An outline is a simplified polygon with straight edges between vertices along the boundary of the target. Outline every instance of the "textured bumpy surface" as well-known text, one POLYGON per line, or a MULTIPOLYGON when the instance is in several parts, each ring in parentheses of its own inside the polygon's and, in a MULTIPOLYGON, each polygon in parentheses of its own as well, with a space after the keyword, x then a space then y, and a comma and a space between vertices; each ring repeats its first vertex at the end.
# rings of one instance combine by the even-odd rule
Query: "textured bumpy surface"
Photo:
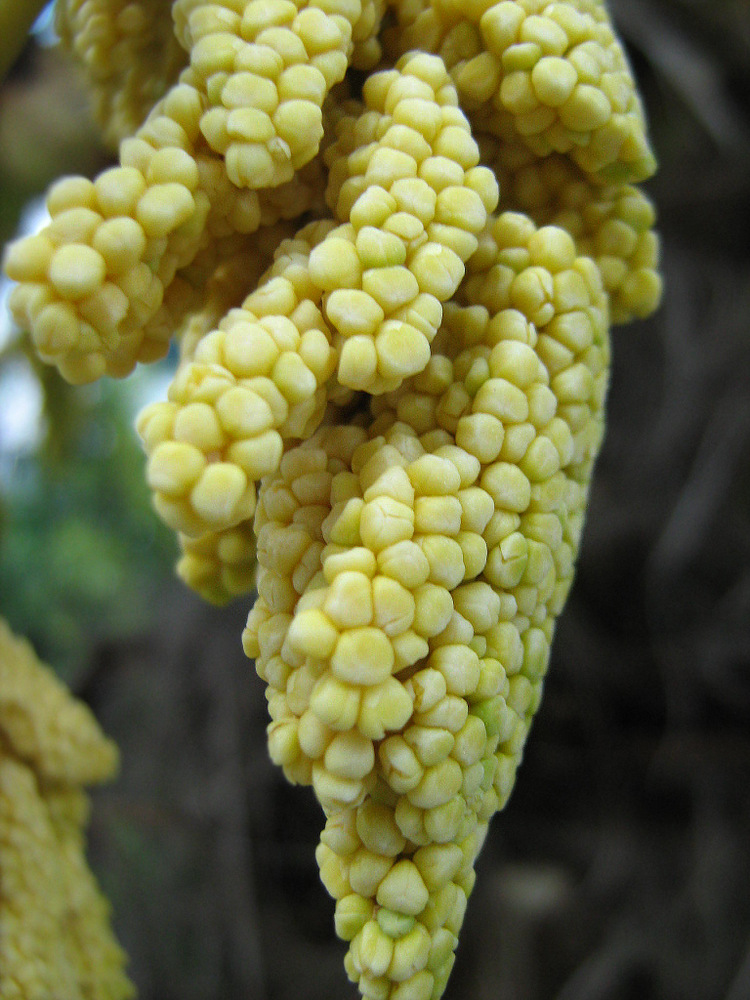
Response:
POLYGON ((124 972, 125 956, 111 933, 108 907, 85 860, 85 827, 88 816, 88 801, 82 786, 110 779, 117 767, 116 748, 102 733, 88 708, 73 698, 47 667, 40 663, 28 642, 14 637, 5 623, 0 619, 0 996, 9 1000, 45 1000, 56 995, 75 1000, 124 1000, 135 993, 124 972))
POLYGON ((316 155, 323 135, 322 104, 331 87, 343 80, 350 61, 361 69, 370 68, 379 60, 379 46, 373 41, 381 22, 382 8, 355 0, 325 3, 284 0, 224 0, 220 3, 201 0, 176 0, 172 8, 178 37, 190 54, 190 64, 205 87, 211 106, 201 118, 201 129, 213 150, 223 154, 230 179, 236 184, 253 188, 274 186, 291 180, 296 170, 316 155))
POLYGON ((499 3, 446 0, 431 3, 421 0, 397 5, 398 29, 389 33, 388 51, 401 52, 416 47, 440 54, 455 81, 463 102, 474 111, 478 126, 506 140, 520 139, 537 157, 566 152, 582 169, 600 181, 631 182, 644 180, 653 173, 656 164, 645 133, 642 109, 627 61, 601 0, 577 0, 551 3, 546 0, 503 0, 499 3))
POLYGON ((64 41, 83 64, 99 111, 120 143, 120 164, 93 180, 64 179, 49 192, 50 225, 8 249, 5 271, 18 282, 10 306, 43 357, 74 383, 123 374, 166 353, 171 338, 179 339, 180 361, 165 400, 151 404, 138 418, 156 510, 181 538, 179 574, 215 604, 258 590, 242 641, 267 689, 269 752, 291 782, 311 786, 327 817, 317 854, 323 884, 336 901, 335 930, 349 945, 345 968, 367 1000, 438 1000, 446 987, 479 853, 491 816, 507 802, 542 689, 554 628, 571 586, 592 470, 603 435, 611 324, 646 316, 657 307, 661 293, 653 207, 636 185, 656 168, 631 72, 601 0, 421 0, 391 4, 356 0, 179 0, 167 3, 66 0, 57 10, 64 41))

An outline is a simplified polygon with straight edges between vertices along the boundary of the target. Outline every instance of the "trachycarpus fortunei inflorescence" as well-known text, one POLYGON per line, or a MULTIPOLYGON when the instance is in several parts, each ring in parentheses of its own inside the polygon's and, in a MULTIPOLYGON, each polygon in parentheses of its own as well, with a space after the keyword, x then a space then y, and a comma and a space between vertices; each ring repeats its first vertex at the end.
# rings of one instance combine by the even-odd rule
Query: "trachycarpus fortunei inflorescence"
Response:
POLYGON ((508 799, 543 684, 555 622, 571 585, 593 464, 602 438, 609 355, 608 324, 650 314, 660 297, 653 208, 634 184, 654 172, 640 102, 623 52, 600 0, 396 4, 275 0, 175 1, 168 19, 164 3, 58 0, 59 33, 82 63, 110 140, 119 142, 120 164, 93 180, 64 179, 49 191, 50 226, 10 247, 5 271, 18 282, 10 306, 42 355, 73 383, 128 374, 136 364, 163 356, 172 337, 180 337, 181 359, 166 400, 147 407, 138 420, 157 511, 180 534, 182 579, 216 603, 258 589, 242 640, 268 690, 270 754, 293 782, 311 785, 327 817, 317 856, 323 882, 336 901, 336 931, 349 943, 346 971, 370 1000, 436 1000, 446 987, 478 855, 491 817, 508 799))

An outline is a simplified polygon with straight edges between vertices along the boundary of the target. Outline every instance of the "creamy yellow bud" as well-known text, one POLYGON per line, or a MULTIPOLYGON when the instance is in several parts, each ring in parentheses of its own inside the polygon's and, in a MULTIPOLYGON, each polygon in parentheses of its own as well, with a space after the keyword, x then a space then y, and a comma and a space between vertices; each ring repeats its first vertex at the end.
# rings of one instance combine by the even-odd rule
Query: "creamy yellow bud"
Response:
POLYGON ((380 855, 394 857, 401 853, 405 845, 405 840, 394 819, 393 810, 384 805, 369 801, 357 808, 356 828, 361 841, 368 850, 380 855))
POLYGON ((427 965, 430 949, 431 940, 428 930, 418 921, 409 932, 394 943, 392 959, 388 969, 388 975, 394 982, 401 983, 412 978, 427 965))
POLYGON ((361 706, 357 723, 358 727, 363 734, 374 740, 382 740, 387 732, 401 729, 410 718, 413 708, 411 697, 400 682, 391 676, 376 686, 368 686, 363 690, 361 706))
POLYGON ((384 778, 396 793, 403 794, 418 784, 421 779, 423 771, 418 760, 413 751, 401 736, 393 736, 383 740, 378 749, 378 755, 384 778))
POLYGON ((409 727, 404 734, 404 740, 413 751, 422 766, 427 767, 440 763, 447 758, 453 748, 454 742, 454 736, 449 730, 440 727, 421 724, 409 727))
POLYGON ((396 912, 408 915, 416 916, 420 914, 428 902, 429 894, 418 869, 412 861, 404 859, 393 865, 378 886, 376 896, 378 904, 396 912))
POLYGON ((360 708, 360 690, 332 676, 326 675, 317 682, 310 696, 310 707, 320 720, 336 731, 346 731, 352 728, 356 721, 360 708))
POLYGON ((451 800, 461 788, 463 777, 460 765, 454 760, 448 759, 428 768, 418 785, 407 793, 410 801, 419 808, 428 809, 442 805, 451 800))
POLYGON ((338 638, 338 633, 333 623, 321 610, 311 609, 300 612, 294 617, 289 629, 289 642, 302 653, 320 659, 328 658, 335 648, 338 638))
POLYGON ((334 624, 341 629, 368 625, 373 619, 373 595, 369 577, 363 573, 354 571, 339 572, 333 581, 323 607, 325 612, 334 624))
POLYGON ((331 658, 331 669, 335 676, 341 680, 354 684, 369 685, 378 685, 389 676, 394 663, 394 656, 392 646, 383 632, 375 628, 357 628, 344 631, 339 638, 331 658))
POLYGON ((436 844, 421 848, 413 855, 413 860, 428 890, 431 894, 442 888, 452 880, 463 863, 463 855, 459 847, 454 844, 436 844))
POLYGON ((367 970, 370 974, 376 977, 384 975, 390 966, 393 956, 394 944, 391 938, 383 932, 378 922, 371 919, 362 929, 359 939, 353 945, 352 951, 354 952, 356 944, 357 963, 363 971, 367 970))
POLYGON ((353 890, 363 896, 374 897, 379 886, 393 866, 393 858, 379 855, 361 846, 352 857, 349 869, 349 879, 353 890))
POLYGON ((343 940, 349 941, 353 940, 373 914, 373 903, 354 892, 339 899, 336 904, 335 917, 335 927, 337 936, 343 940))

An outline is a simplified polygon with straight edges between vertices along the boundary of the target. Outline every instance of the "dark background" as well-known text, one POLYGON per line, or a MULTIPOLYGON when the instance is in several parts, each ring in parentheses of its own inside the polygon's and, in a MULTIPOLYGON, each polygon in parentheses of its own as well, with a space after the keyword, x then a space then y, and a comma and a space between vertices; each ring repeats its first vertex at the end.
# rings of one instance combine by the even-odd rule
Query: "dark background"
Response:
MULTIPOLYGON (((614 330, 608 434, 597 471, 576 585, 560 622, 544 698, 509 807, 495 819, 482 855, 447 998, 462 1000, 743 1000, 750 998, 750 318, 750 11, 746 0, 618 0, 610 5, 639 77, 662 170, 647 187, 658 206, 663 244, 664 304, 654 319, 614 330)), ((343 945, 333 935, 333 906, 318 879, 314 856, 322 816, 309 790, 289 788, 267 759, 263 689, 238 643, 249 601, 215 611, 184 590, 172 576, 173 543, 149 511, 140 456, 131 427, 136 385, 71 390, 31 361, 21 341, 0 347, 1 406, 10 406, 15 374, 41 379, 48 435, 37 449, 0 449, 0 610, 91 705, 122 751, 122 774, 116 785, 97 793, 90 834, 91 860, 108 895, 143 1000, 348 1000, 357 994, 342 972, 343 945)), ((108 162, 69 69, 50 49, 30 46, 0 93, 0 239, 11 236, 23 204, 61 172, 91 173, 108 162)))

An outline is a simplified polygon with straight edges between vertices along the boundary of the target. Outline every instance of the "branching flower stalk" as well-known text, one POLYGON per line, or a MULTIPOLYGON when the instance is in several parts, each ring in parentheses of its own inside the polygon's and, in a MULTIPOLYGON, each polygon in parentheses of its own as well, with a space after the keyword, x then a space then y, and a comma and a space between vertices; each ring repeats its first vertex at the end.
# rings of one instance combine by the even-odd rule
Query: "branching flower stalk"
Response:
POLYGON ((633 76, 601 0, 393 3, 388 11, 376 0, 176 0, 171 8, 146 0, 58 0, 61 39, 79 61, 110 141, 119 140, 119 164, 94 179, 64 178, 47 195, 52 222, 40 233, 10 245, 4 269, 16 283, 10 306, 43 357, 73 383, 120 375, 164 355, 172 338, 180 340, 180 361, 166 399, 148 406, 138 421, 155 508, 181 538, 180 576, 215 604, 257 591, 241 641, 267 689, 269 753, 291 782, 311 786, 326 816, 317 856, 322 882, 335 900, 335 931, 349 944, 345 970, 368 1000, 438 1000, 447 985, 479 853, 492 815, 507 803, 542 691, 555 625, 572 583, 592 471, 603 435, 610 352, 608 326, 652 313, 661 293, 653 207, 636 185, 656 169, 633 76))

